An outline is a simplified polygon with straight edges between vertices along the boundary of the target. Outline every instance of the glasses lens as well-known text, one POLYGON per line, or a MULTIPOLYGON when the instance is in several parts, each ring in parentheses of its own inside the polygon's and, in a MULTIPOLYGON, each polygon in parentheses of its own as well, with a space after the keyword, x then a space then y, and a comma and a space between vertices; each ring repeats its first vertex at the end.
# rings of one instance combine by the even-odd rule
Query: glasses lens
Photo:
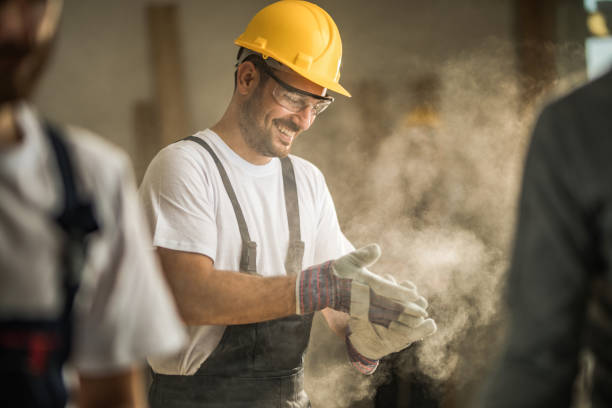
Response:
POLYGON ((282 106, 292 112, 296 113, 302 111, 305 107, 310 107, 315 116, 321 113, 335 100, 331 97, 328 99, 318 101, 315 103, 311 102, 314 98, 290 91, 284 88, 278 82, 273 91, 273 95, 276 101, 282 106))
POLYGON ((278 103, 282 106, 289 110, 293 112, 298 112, 302 110, 308 103, 304 99, 304 97, 294 92, 291 92, 285 89, 278 83, 273 91, 273 95, 278 103))
POLYGON ((320 114, 326 109, 330 106, 334 99, 332 97, 328 97, 331 99, 321 101, 315 104, 313 107, 314 110, 316 115, 320 114))

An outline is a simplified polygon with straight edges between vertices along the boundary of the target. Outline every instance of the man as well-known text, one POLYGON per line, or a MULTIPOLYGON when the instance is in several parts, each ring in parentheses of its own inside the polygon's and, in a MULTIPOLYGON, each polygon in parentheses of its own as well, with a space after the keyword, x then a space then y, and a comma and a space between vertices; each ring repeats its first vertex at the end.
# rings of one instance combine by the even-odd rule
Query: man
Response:
POLYGON ((590 389, 582 390, 591 395, 591 407, 612 407, 612 159, 612 115, 612 73, 608 73, 545 108, 537 121, 526 160, 512 263, 508 278, 507 297, 511 314, 509 338, 500 362, 486 391, 483 405, 489 407, 569 407, 575 397, 573 388, 579 369, 580 349, 588 349, 595 359, 590 389))
POLYGON ((0 367, 0 407, 64 407, 68 398, 62 373, 66 359, 77 370, 80 384, 76 401, 80 407, 142 407, 147 406, 140 372, 146 355, 173 352, 181 346, 184 334, 169 291, 150 251, 129 162, 123 154, 96 137, 82 130, 69 129, 44 121, 27 101, 49 55, 62 6, 59 0, 5 0, 0 3, 0 367))
POLYGON ((426 302, 409 281, 401 285, 368 272, 365 268, 376 261, 380 251, 375 244, 356 251, 341 233, 333 203, 322 175, 310 162, 288 155, 293 142, 333 100, 326 89, 351 96, 338 82, 341 57, 341 43, 338 29, 329 15, 316 5, 303 1, 285 0, 270 5, 258 12, 235 43, 240 46, 235 75, 235 90, 225 114, 215 126, 163 149, 150 164, 140 189, 163 268, 190 334, 189 346, 171 359, 150 358, 153 380, 149 395, 152 407, 306 407, 310 405, 303 389, 302 358, 308 343, 313 312, 320 309, 332 329, 346 340, 349 356, 354 366, 366 374, 374 371, 381 356, 399 350, 435 331, 434 320, 427 319, 426 302))

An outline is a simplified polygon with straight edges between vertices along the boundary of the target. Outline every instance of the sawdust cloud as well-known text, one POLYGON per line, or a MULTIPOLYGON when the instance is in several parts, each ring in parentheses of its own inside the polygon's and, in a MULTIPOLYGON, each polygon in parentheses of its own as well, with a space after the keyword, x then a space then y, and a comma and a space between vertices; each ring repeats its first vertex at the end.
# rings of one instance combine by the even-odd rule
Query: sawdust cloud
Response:
MULTIPOLYGON (((512 46, 489 39, 480 49, 459 54, 442 65, 428 64, 413 58, 396 62, 397 73, 387 82, 365 84, 355 92, 354 101, 339 108, 308 142, 300 141, 297 153, 315 162, 325 173, 345 234, 357 246, 378 241, 384 254, 372 270, 382 275, 390 273, 399 280, 410 279, 430 301, 429 311, 438 324, 438 333, 394 357, 395 375, 406 378, 417 375, 431 383, 433 392, 443 393, 449 383, 456 389, 473 385, 486 370, 503 335, 502 289, 510 253, 517 195, 519 191, 523 159, 534 118, 546 97, 533 100, 529 106, 521 105, 519 83, 512 63, 512 46)), ((356 376, 347 365, 342 343, 316 324, 307 361, 306 387, 315 407, 346 407, 372 398, 378 385, 388 380, 389 364, 373 377, 356 376)), ((581 79, 580 74, 575 78, 564 78, 555 84, 556 89, 567 89, 581 79)))

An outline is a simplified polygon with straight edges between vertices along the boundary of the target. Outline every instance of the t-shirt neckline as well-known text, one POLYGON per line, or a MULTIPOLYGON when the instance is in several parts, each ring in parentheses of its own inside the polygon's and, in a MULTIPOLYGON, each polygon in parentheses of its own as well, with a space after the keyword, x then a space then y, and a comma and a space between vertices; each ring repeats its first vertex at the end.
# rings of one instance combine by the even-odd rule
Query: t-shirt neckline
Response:
POLYGON ((208 139, 213 145, 217 153, 221 155, 227 161, 232 165, 237 167, 249 175, 260 177, 269 175, 274 173, 279 169, 280 160, 275 157, 267 163, 262 165, 258 165, 248 162, 231 149, 220 136, 210 129, 207 129, 201 132, 198 132, 195 136, 204 139, 208 139))

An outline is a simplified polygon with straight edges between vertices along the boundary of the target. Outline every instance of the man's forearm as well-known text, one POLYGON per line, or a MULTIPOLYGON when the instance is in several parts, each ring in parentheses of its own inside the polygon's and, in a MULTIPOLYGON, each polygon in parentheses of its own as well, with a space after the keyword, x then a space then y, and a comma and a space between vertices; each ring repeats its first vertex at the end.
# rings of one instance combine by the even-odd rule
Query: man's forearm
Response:
POLYGON ((295 277, 266 277, 256 276, 230 271, 223 271, 214 269, 196 281, 185 281, 180 292, 176 296, 183 294, 184 300, 181 311, 188 325, 201 325, 206 324, 217 325, 244 324, 269 320, 284 317, 295 314, 295 277))
POLYGON ((237 272, 213 269, 211 259, 202 255, 158 248, 161 262, 170 287, 175 297, 182 319, 189 325, 219 325, 244 324, 280 318, 295 314, 295 276, 264 277, 237 272))

